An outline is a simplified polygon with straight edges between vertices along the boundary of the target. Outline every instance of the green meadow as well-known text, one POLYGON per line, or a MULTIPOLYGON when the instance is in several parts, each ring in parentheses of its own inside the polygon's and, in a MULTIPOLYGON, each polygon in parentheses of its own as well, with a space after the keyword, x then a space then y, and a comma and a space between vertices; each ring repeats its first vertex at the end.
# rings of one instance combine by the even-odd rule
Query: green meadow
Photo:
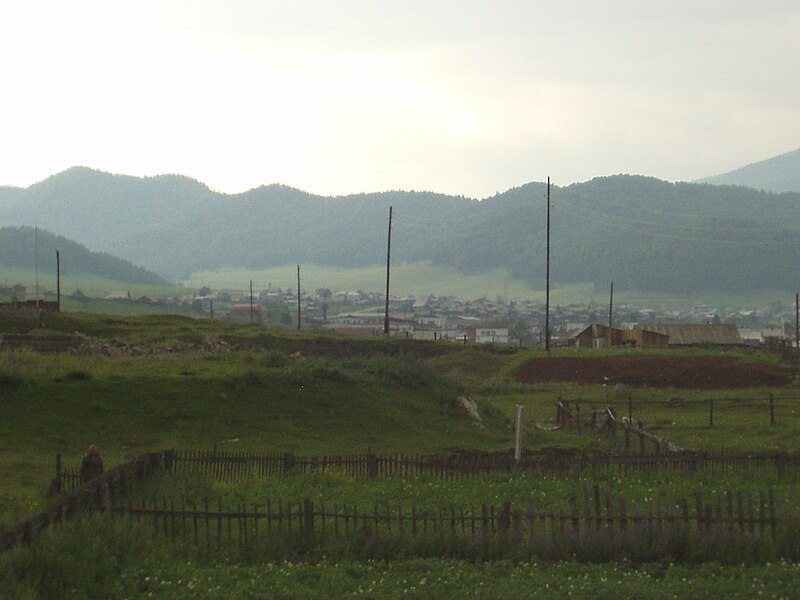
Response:
MULTIPOLYGON (((189 291, 179 285, 169 286, 160 286, 122 282, 94 275, 83 273, 74 274, 62 271, 61 276, 62 296, 69 296, 79 290, 86 296, 90 298, 102 298, 114 292, 130 292, 132 298, 183 295, 189 291)), ((0 285, 11 286, 18 284, 35 287, 37 280, 41 291, 55 294, 57 287, 55 264, 49 269, 41 269, 38 274, 32 269, 10 268, 3 268, 0 272, 0 285)))
MULTIPOLYGON (((461 299, 496 298, 519 302, 528 301, 545 302, 545 284, 544 279, 533 288, 528 282, 515 278, 507 269, 495 269, 479 273, 466 274, 450 268, 426 262, 391 265, 391 291, 394 296, 412 296, 424 300, 428 295, 451 296, 461 299)), ((717 307, 761 307, 775 302, 790 306, 794 299, 784 291, 757 289, 745 293, 707 292, 700 294, 678 295, 627 290, 618 285, 615 290, 615 303, 632 303, 639 306, 680 308, 702 303, 717 307)), ((205 285, 215 289, 247 290, 251 279, 257 289, 277 288, 294 289, 297 284, 296 264, 266 269, 252 270, 233 268, 193 272, 182 284, 195 289, 205 285)), ((361 290, 375 292, 385 290, 386 266, 347 268, 312 265, 301 265, 301 286, 308 292, 325 287, 335 292, 361 290)), ((554 280, 551 291, 551 302, 555 304, 608 303, 607 283, 598 289, 591 283, 561 283, 554 280)))

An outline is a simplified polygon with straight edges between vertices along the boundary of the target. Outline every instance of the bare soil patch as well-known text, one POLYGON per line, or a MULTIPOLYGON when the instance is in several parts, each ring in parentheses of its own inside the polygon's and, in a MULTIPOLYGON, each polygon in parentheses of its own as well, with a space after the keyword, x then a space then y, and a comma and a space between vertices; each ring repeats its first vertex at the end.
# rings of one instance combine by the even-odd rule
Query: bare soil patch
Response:
POLYGON ((514 375, 517 380, 525 383, 570 382, 582 384, 594 384, 644 386, 660 388, 672 387, 691 389, 728 389, 758 387, 777 387, 789 384, 793 377, 788 369, 780 366, 761 363, 746 363, 733 356, 659 356, 546 357, 533 359, 525 363, 514 375))

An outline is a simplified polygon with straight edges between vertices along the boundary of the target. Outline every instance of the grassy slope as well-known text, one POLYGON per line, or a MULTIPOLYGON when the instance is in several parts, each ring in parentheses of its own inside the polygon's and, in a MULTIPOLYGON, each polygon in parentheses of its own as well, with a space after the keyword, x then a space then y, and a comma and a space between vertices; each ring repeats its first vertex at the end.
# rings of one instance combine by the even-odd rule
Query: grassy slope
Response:
POLYGON ((150 357, 112 357, 48 356, 22 351, 0 355, 3 401, 0 405, 0 477, 10 519, 28 512, 31 505, 44 503, 43 493, 52 475, 53 455, 62 452, 66 465, 76 465, 89 442, 98 444, 108 465, 120 462, 128 452, 169 447, 294 450, 305 453, 339 453, 367 451, 430 452, 456 447, 508 447, 511 427, 501 417, 479 430, 456 405, 458 387, 434 374, 414 350, 422 345, 374 340, 343 339, 286 332, 285 336, 269 336, 259 327, 237 327, 215 322, 168 317, 114 318, 64 314, 48 316, 50 328, 104 335, 132 343, 157 347, 196 343, 211 335, 225 336, 232 344, 273 348, 265 352, 163 354, 150 357), (331 345, 347 351, 333 359, 324 356, 331 345), (287 357, 298 350, 301 358, 287 357))
MULTIPOLYGON (((614 406, 618 415, 627 415, 632 399, 634 419, 643 421, 648 429, 687 448, 702 448, 712 451, 723 449, 734 451, 781 450, 800 451, 800 424, 797 418, 800 412, 796 405, 800 395, 796 388, 755 388, 731 390, 696 390, 638 387, 619 391, 613 386, 573 384, 569 383, 523 384, 514 382, 511 375, 527 358, 543 356, 543 351, 522 351, 507 357, 493 357, 494 366, 477 355, 465 360, 464 355, 439 357, 433 360, 437 368, 469 389, 472 397, 499 410, 510 419, 515 413, 515 405, 520 404, 525 407, 526 441, 532 445, 576 446, 598 450, 620 449, 621 435, 613 439, 602 433, 587 433, 576 435, 560 432, 556 435, 538 430, 536 425, 554 420, 556 403, 559 398, 582 401, 584 408, 614 406), (776 424, 770 424, 769 395, 775 398, 776 424), (709 402, 714 399, 714 427, 709 427, 709 402), (678 405, 672 406, 670 400, 680 398, 678 405)), ((778 362, 774 355, 746 351, 724 353, 736 356, 745 364, 752 361, 778 362)), ((552 351, 552 356, 583 356, 589 358, 596 352, 571 349, 559 349, 552 351)), ((640 356, 641 350, 620 350, 604 351, 604 355, 632 353, 640 356)), ((686 349, 679 351, 685 354, 706 354, 711 351, 686 349)), ((678 350, 648 352, 654 355, 672 355, 678 350)))

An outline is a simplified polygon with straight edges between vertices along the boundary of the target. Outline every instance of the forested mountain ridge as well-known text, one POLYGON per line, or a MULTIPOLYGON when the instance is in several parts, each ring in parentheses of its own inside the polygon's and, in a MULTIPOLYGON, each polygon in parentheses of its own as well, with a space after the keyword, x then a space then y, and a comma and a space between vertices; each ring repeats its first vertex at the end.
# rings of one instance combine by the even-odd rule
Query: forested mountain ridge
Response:
POLYGON ((34 269, 38 258, 39 265, 43 272, 54 273, 56 250, 60 253, 62 272, 66 274, 88 274, 119 282, 158 285, 170 285, 165 279, 131 263, 105 253, 91 252, 83 246, 61 236, 29 227, 1 227, 0 232, 0 269, 11 268, 34 269))
MULTIPOLYGON (((0 223, 31 224, 37 218, 39 226, 68 235, 85 245, 117 255, 170 277, 183 277, 193 271, 226 267, 258 268, 299 263, 352 267, 385 264, 388 206, 394 207, 392 262, 429 261, 472 273, 503 266, 535 287, 543 286, 545 265, 546 185, 533 182, 481 200, 424 192, 396 191, 325 198, 281 185, 271 185, 232 195, 216 193, 196 181, 180 176, 141 178, 105 174, 82 168, 69 170, 33 186, 9 194, 11 202, 0 202, 0 223)), ((681 293, 708 290, 739 291, 759 287, 795 290, 800 253, 800 194, 774 194, 741 187, 669 182, 642 176, 617 175, 552 189, 552 276, 559 283, 595 282, 604 286, 612 279, 629 289, 681 293)))
POLYGON ((793 192, 800 193, 800 148, 765 160, 750 164, 727 173, 705 178, 699 181, 715 184, 737 185, 779 193, 786 192, 793 192))

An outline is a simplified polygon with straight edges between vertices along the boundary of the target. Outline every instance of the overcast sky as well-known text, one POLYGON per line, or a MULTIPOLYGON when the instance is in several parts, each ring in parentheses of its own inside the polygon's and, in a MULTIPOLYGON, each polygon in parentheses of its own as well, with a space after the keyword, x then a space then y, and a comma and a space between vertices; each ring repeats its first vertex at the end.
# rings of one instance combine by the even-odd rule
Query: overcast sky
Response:
POLYGON ((428 190, 479 198, 549 176, 559 185, 617 173, 638 173, 670 180, 688 180, 720 173, 800 147, 800 1, 729 0, 481 1, 142 0, 123 2, 108 0, 6 1, 0 9, 0 184, 26 186, 76 164, 133 176, 180 172, 223 192, 238 192, 263 184, 280 183, 326 195, 397 189, 428 190))

